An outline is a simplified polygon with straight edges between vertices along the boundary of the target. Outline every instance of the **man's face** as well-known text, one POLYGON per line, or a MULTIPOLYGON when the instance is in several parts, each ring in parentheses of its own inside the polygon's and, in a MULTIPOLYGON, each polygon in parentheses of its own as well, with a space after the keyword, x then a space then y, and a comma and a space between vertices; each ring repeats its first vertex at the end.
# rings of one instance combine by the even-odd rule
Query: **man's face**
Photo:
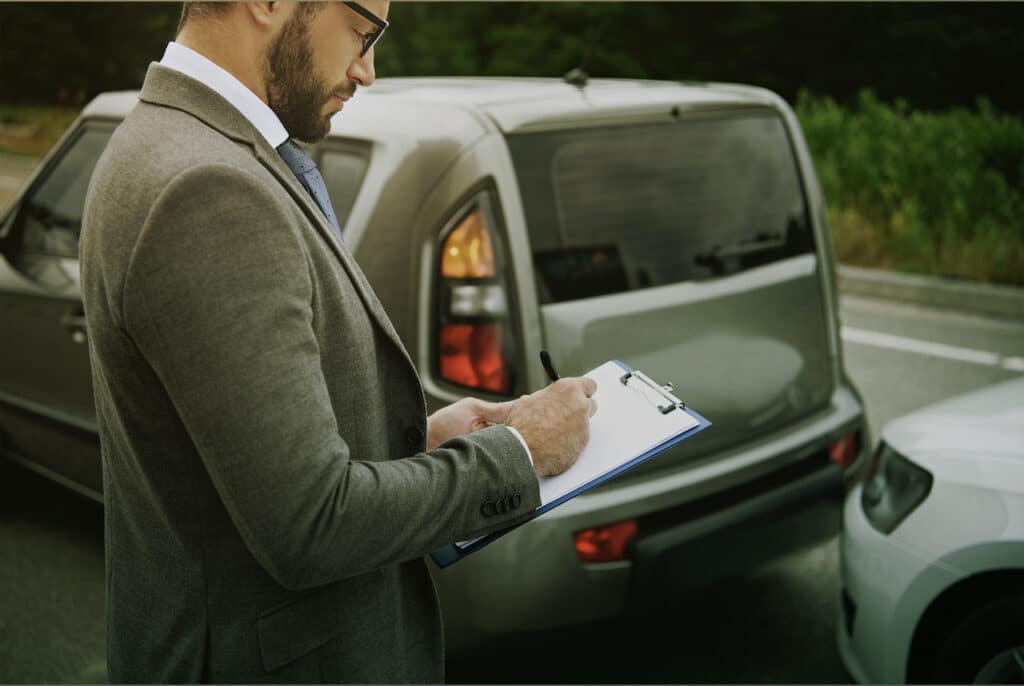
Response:
MULTIPOLYGON (((373 33, 376 28, 373 23, 340 2, 311 2, 299 4, 268 49, 264 66, 268 103, 292 137, 310 143, 321 140, 330 131, 330 118, 342 109, 344 101, 353 95, 358 85, 368 86, 374 81, 373 48, 362 58, 363 36, 373 33)), ((379 17, 386 18, 389 2, 367 0, 361 4, 379 17)))

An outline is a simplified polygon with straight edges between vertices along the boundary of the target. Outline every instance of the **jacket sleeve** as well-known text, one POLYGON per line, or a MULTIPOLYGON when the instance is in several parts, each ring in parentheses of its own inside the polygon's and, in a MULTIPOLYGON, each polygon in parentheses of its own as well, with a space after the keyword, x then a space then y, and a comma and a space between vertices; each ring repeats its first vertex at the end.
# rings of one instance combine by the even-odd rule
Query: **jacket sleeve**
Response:
POLYGON ((153 206, 133 250, 122 287, 122 325, 157 374, 233 522, 256 559, 283 586, 295 589, 328 583, 392 563, 418 557, 448 543, 502 528, 524 518, 540 504, 538 484, 525 450, 512 433, 497 426, 454 439, 430 453, 371 460, 352 453, 339 431, 326 386, 312 323, 314 289, 308 257, 292 225, 294 218, 262 181, 232 166, 210 165, 183 171, 167 186, 153 206), (519 504, 503 513, 485 504, 496 499, 519 504))

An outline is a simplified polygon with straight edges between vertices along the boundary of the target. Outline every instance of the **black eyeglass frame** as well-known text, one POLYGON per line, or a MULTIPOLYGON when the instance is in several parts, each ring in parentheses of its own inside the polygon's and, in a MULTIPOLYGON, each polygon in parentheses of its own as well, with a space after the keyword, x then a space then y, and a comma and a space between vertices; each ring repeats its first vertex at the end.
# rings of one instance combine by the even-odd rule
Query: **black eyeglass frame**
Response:
POLYGON ((379 17, 356 2, 346 1, 342 3, 375 25, 377 29, 364 44, 360 57, 364 57, 380 38, 389 25, 389 22, 379 17))

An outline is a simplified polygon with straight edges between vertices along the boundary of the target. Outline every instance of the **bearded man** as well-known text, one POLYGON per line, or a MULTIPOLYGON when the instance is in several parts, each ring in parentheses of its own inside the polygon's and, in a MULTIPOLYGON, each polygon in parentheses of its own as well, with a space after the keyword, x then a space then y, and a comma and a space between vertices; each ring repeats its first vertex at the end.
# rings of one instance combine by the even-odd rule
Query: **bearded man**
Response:
POLYGON ((310 3, 187 3, 177 38, 148 70, 137 106, 117 130, 96 169, 87 198, 81 245, 82 282, 103 461, 106 519, 108 673, 113 682, 435 682, 443 680, 442 632, 437 600, 423 556, 434 548, 514 524, 539 505, 538 475, 558 474, 574 462, 586 443, 595 387, 588 379, 565 379, 512 403, 465 399, 426 418, 423 392, 409 356, 346 246, 316 166, 292 139, 317 142, 356 92, 374 82, 373 47, 387 25, 387 1, 310 3), (480 505, 499 496, 521 504, 505 514, 480 505))

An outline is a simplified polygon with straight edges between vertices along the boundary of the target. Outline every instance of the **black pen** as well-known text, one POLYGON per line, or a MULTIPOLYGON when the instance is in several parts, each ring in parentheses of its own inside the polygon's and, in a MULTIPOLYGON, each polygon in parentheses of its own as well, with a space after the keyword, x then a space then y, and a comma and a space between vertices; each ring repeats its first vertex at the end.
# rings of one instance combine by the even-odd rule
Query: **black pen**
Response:
POLYGON ((540 350, 540 359, 550 381, 553 382, 558 381, 560 377, 554 369, 549 353, 545 350, 540 350))

